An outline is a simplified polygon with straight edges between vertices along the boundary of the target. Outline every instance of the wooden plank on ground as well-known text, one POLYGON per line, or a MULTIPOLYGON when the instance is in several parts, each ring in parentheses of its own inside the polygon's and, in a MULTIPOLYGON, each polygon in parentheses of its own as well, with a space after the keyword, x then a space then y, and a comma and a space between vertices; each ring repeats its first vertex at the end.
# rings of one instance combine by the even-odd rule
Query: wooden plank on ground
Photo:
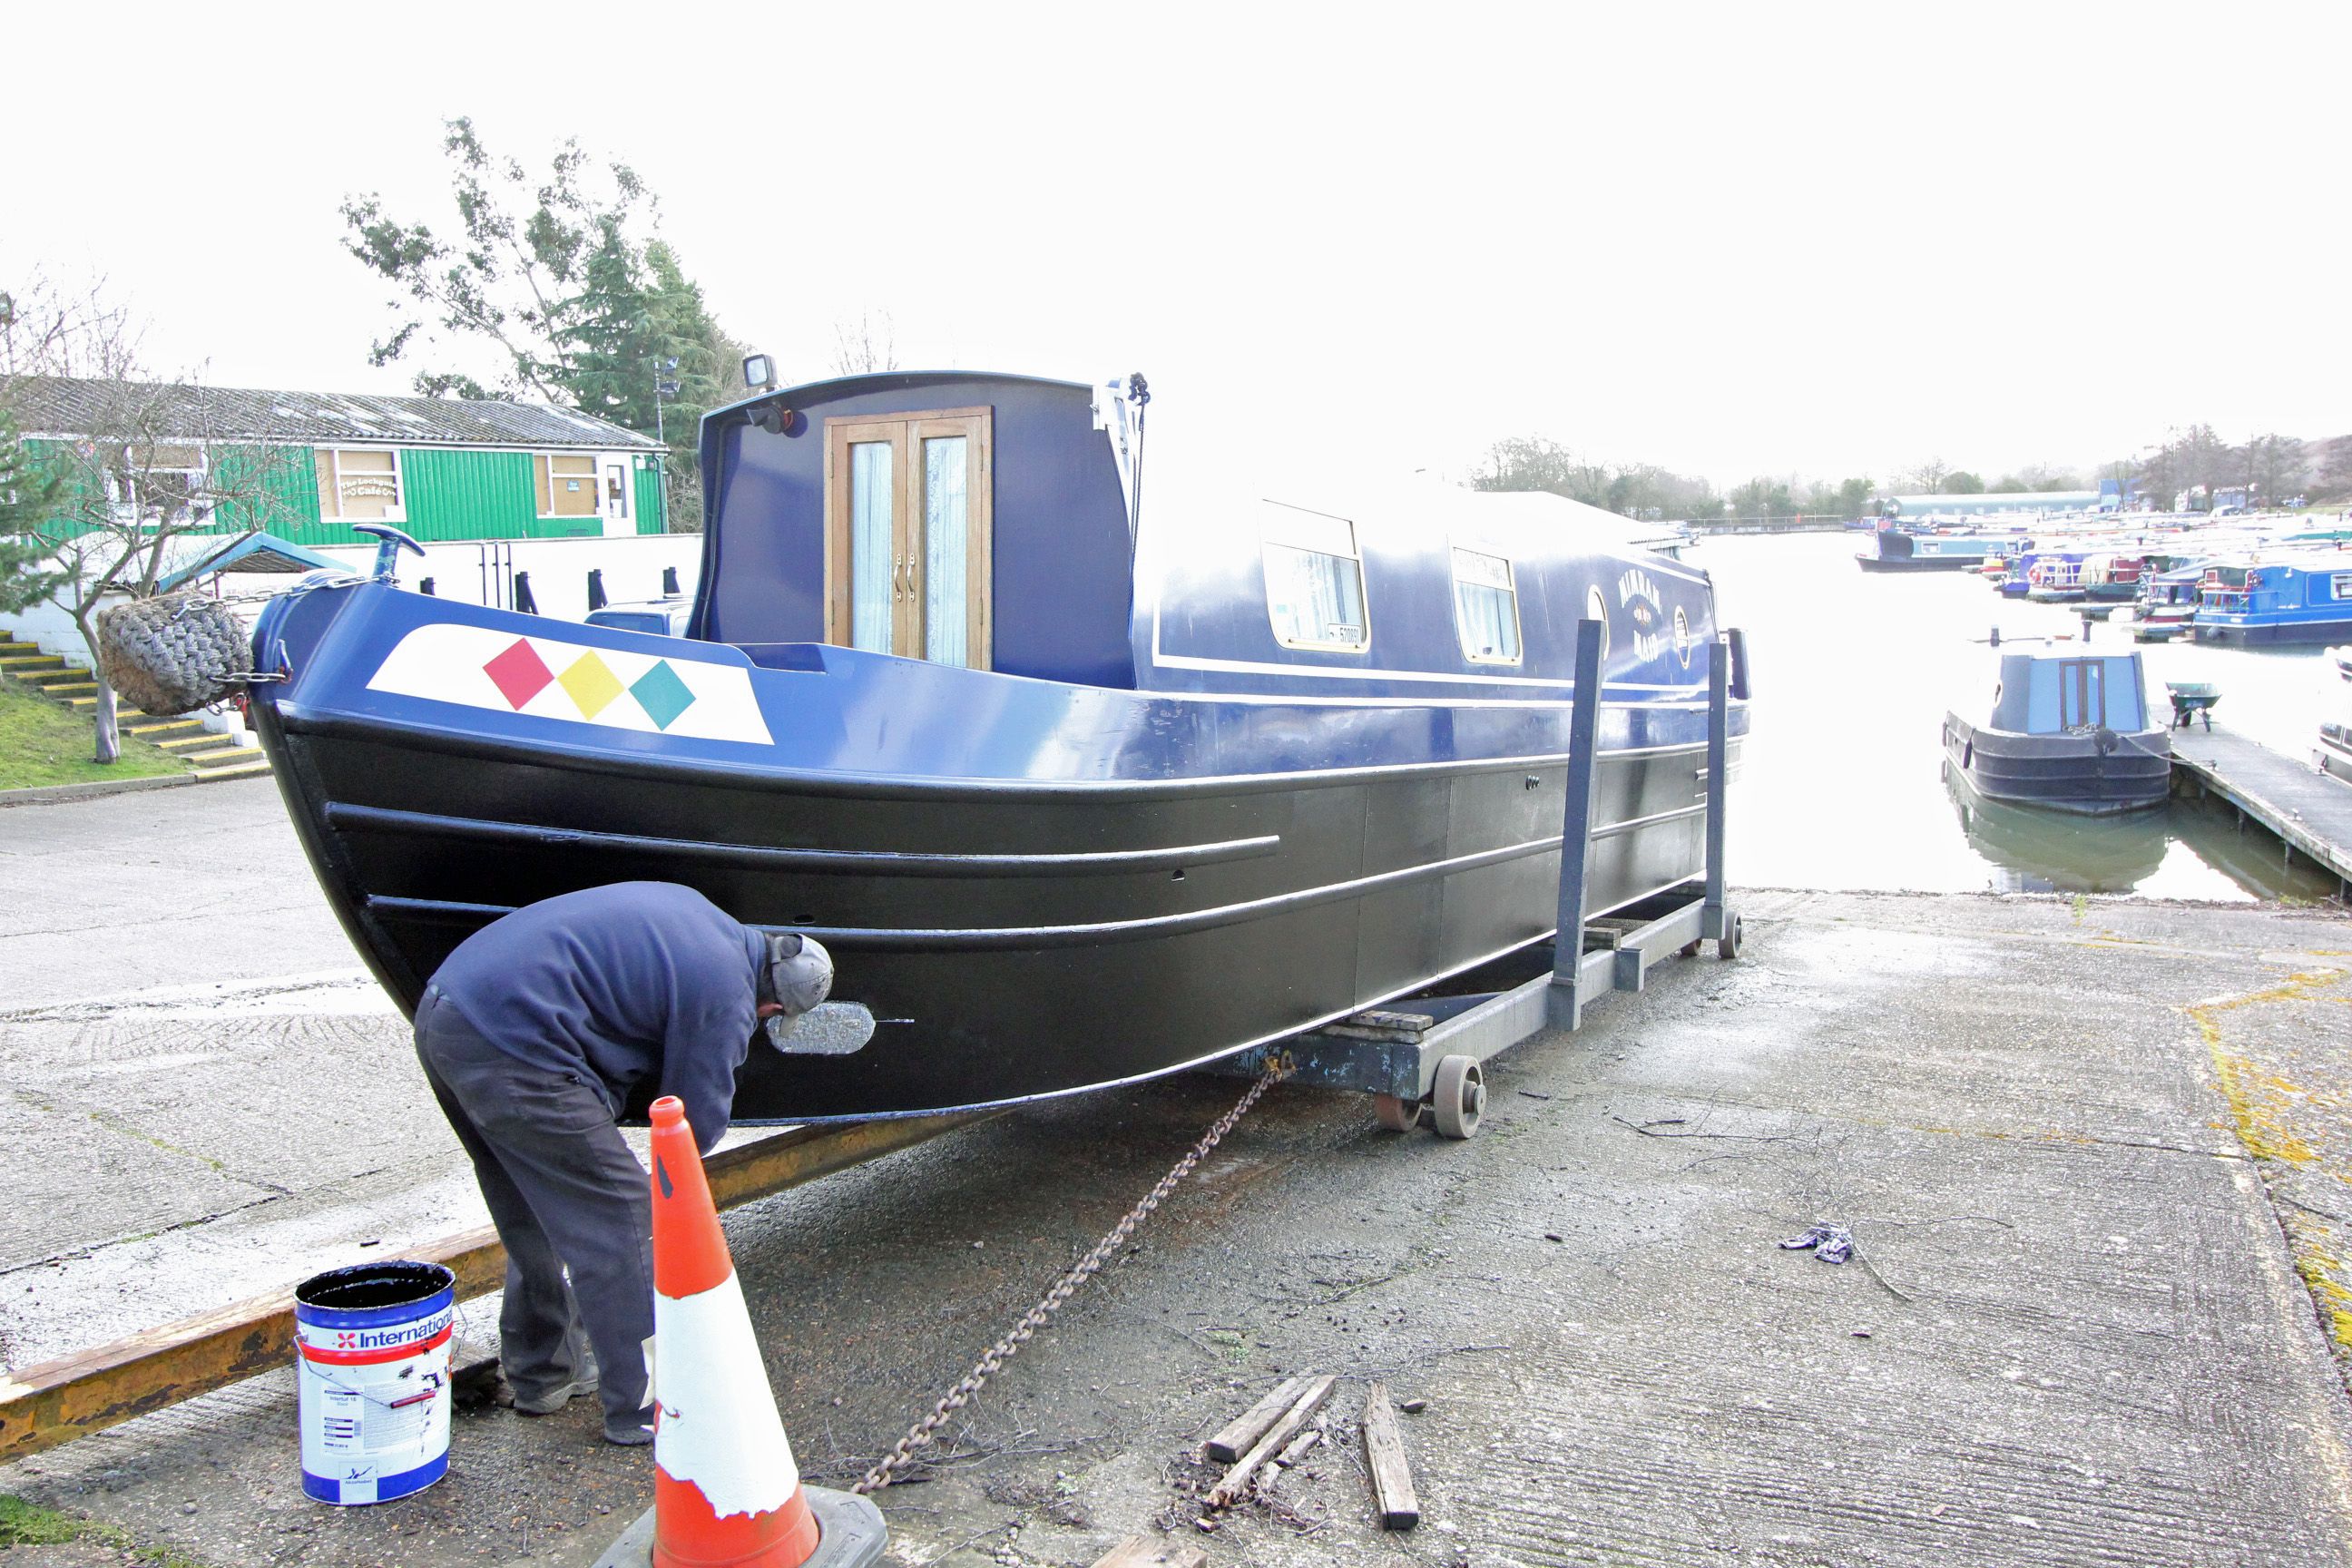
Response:
POLYGON ((1208 1499, 1212 1508, 1225 1508, 1244 1494, 1256 1470, 1284 1447, 1321 1407, 1337 1382, 1336 1376, 1326 1375, 1312 1382, 1281 1417, 1230 1469, 1208 1499))
POLYGON ((1092 1568, 1204 1568, 1209 1559, 1206 1552, 1199 1547, 1179 1542, 1159 1542, 1141 1534, 1129 1537, 1095 1563, 1092 1568))
POLYGON ((1412 1530, 1419 1521, 1420 1510, 1393 1406, 1384 1384, 1374 1383, 1369 1388, 1361 1425, 1366 1458, 1382 1528, 1393 1530, 1412 1530))
MULTIPOLYGON (((13 1461, 289 1363, 295 1338, 291 1286, 65 1357, 0 1374, 0 1462, 13 1461)), ((740 1205, 1002 1113, 964 1112, 832 1126, 798 1128, 711 1156, 705 1167, 719 1208, 740 1205)), ((493 1228, 483 1227, 400 1251, 403 1258, 443 1264, 456 1273, 457 1299, 471 1299, 500 1289, 507 1258, 493 1228)))
POLYGON ((1287 1411, 1309 1381, 1304 1374, 1286 1379, 1245 1413, 1208 1439, 1204 1450, 1210 1460, 1229 1465, 1238 1460, 1287 1411))

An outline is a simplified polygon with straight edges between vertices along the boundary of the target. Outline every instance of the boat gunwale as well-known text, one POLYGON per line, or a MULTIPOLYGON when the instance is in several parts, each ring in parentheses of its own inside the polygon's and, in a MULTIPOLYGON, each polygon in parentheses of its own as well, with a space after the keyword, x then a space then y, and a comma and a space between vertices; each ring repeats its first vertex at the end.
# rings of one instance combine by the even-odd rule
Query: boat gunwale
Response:
MULTIPOLYGON (((1430 776, 1461 776, 1566 764, 1571 755, 1566 752, 1171 779, 981 779, 754 768, 717 759, 595 751, 549 742, 465 734, 383 719, 303 712, 299 704, 271 704, 286 736, 382 744, 404 744, 442 755, 749 793, 792 793, 839 798, 994 801, 1072 798, 1145 800, 1273 793, 1304 787, 1328 787, 1430 776)), ((1687 743, 1602 750, 1601 763, 1636 762, 1707 751, 1703 740, 1687 743)))

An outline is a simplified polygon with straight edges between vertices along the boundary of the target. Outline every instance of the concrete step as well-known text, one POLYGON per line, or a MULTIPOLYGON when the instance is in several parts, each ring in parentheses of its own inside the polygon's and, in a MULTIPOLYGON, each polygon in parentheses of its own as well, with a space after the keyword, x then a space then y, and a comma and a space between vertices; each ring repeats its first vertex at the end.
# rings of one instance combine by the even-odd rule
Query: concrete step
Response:
POLYGON ((60 656, 42 656, 36 653, 13 657, 0 656, 0 672, 21 676, 42 669, 61 670, 67 668, 66 660, 60 656))
POLYGON ((200 726, 194 731, 155 740, 154 743, 166 750, 180 750, 184 748, 215 746, 224 743, 224 737, 213 732, 202 730, 200 726))
POLYGON ((230 744, 216 750, 205 752, 180 752, 173 753, 184 761, 198 764, 226 763, 236 761, 249 761, 257 759, 262 755, 257 750, 230 744))
POLYGON ((66 680, 40 683, 39 689, 47 695, 56 697, 86 693, 94 694, 98 689, 96 681, 66 680))
POLYGON ((271 771, 266 757, 247 764, 197 770, 196 776, 203 781, 210 782, 226 778, 250 777, 267 774, 271 771))
POLYGON ((149 737, 165 734, 178 734, 193 739, 202 732, 201 721, 190 718, 184 719, 152 721, 137 723, 126 723, 120 726, 123 732, 149 737))

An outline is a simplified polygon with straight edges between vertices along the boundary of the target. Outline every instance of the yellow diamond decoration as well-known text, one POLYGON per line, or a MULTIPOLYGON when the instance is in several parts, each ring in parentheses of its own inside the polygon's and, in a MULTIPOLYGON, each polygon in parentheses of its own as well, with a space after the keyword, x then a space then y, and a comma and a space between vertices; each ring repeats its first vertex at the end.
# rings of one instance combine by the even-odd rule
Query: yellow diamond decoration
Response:
POLYGON ((592 651, 584 654, 558 678, 560 683, 578 706, 583 717, 592 720, 626 689, 622 682, 595 653, 592 651))

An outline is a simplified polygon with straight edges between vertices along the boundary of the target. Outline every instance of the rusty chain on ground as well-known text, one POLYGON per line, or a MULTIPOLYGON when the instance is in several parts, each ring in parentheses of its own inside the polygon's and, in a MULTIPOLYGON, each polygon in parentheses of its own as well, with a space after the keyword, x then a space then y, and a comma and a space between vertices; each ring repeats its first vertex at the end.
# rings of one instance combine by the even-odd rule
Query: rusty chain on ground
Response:
POLYGON ((906 1436, 849 1489, 863 1496, 888 1486, 893 1472, 906 1465, 919 1449, 933 1442, 935 1432, 953 1412, 968 1404, 1003 1363, 1046 1323, 1080 1285, 1096 1273, 1134 1230, 1219 1142, 1272 1085, 1289 1074, 1287 1056, 1266 1070, 1249 1089, 1119 1222, 1032 1308, 906 1436))

